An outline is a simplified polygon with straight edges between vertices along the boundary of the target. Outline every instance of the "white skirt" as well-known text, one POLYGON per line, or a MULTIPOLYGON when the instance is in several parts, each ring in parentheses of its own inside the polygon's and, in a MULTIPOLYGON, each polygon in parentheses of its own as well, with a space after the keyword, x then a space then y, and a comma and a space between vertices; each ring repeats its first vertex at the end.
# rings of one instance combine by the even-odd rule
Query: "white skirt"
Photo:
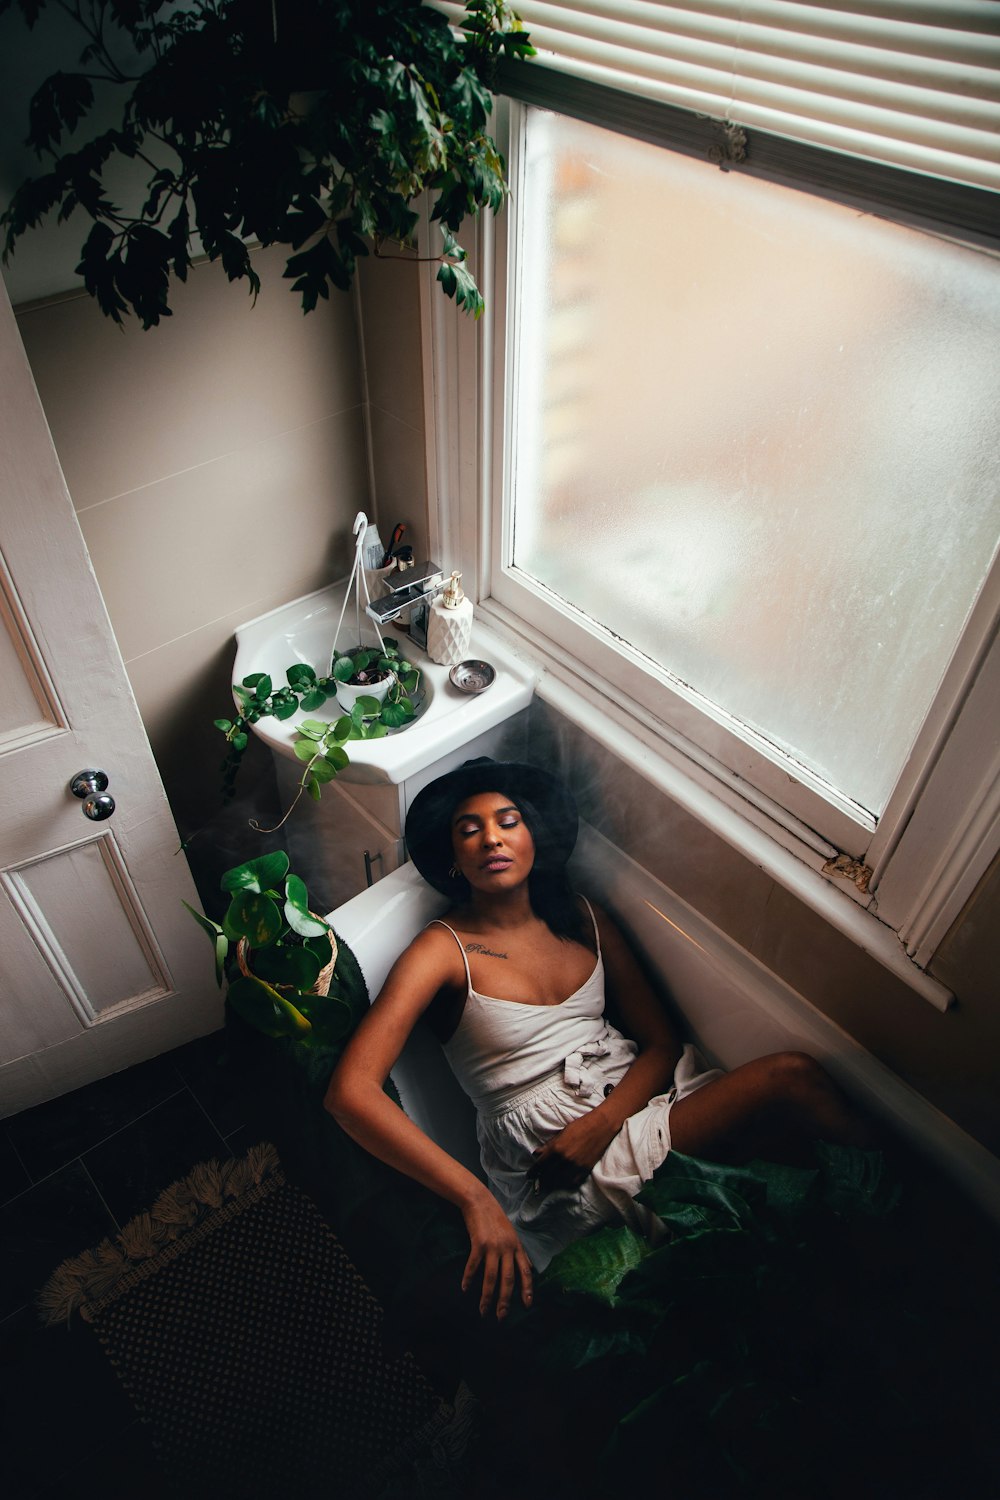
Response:
POLYGON ((638 1049, 609 1025, 596 1044, 568 1057, 563 1070, 508 1098, 492 1111, 479 1110, 478 1129, 483 1167, 496 1197, 516 1228, 536 1270, 542 1270, 559 1250, 600 1225, 619 1220, 655 1239, 660 1221, 633 1198, 665 1159, 671 1148, 669 1116, 675 1102, 722 1075, 720 1069, 708 1069, 692 1044, 686 1045, 676 1066, 672 1086, 629 1117, 580 1188, 537 1193, 526 1175, 534 1151, 549 1142, 573 1121, 589 1113, 605 1096, 606 1086, 618 1084, 634 1060, 638 1049))

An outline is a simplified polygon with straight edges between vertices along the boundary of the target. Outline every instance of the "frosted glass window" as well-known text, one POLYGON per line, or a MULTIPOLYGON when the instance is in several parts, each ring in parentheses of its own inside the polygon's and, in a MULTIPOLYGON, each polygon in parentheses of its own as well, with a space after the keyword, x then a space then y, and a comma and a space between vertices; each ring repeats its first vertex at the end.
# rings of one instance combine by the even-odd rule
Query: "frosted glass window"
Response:
POLYGON ((1000 533, 1000 262, 989 255, 775 184, 755 180, 541 110, 531 109, 518 205, 521 226, 512 437, 513 564, 625 642, 874 816, 883 810, 989 567, 1000 533))

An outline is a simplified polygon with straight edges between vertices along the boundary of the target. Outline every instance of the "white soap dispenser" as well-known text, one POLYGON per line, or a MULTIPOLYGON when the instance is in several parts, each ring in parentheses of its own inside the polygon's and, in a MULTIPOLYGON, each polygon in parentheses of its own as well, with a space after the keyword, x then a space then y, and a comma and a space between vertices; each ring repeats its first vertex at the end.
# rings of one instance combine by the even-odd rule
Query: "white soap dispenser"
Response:
POLYGON ((427 634, 427 653, 432 661, 449 666, 457 664, 468 656, 474 607, 460 587, 461 573, 452 571, 450 582, 430 606, 427 634))

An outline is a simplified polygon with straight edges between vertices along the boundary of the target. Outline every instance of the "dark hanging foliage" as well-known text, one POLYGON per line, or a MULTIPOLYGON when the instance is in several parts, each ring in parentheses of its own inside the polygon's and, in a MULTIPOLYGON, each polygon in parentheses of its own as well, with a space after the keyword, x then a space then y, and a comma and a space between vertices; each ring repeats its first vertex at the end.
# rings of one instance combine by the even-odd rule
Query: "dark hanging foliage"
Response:
MULTIPOLYGON (((507 192, 504 163, 486 129, 492 105, 490 87, 498 59, 534 55, 527 36, 506 0, 468 0, 462 33, 455 36, 442 14, 418 0, 275 0, 201 0, 189 9, 172 9, 162 0, 96 0, 69 13, 87 36, 78 73, 58 72, 42 83, 31 101, 28 140, 48 169, 21 184, 2 220, 5 262, 20 238, 56 208, 60 223, 78 208, 92 220, 77 269, 104 312, 118 323, 132 310, 147 329, 169 314, 171 277, 184 280, 198 246, 234 280, 245 280, 254 295, 260 287, 245 242, 290 247, 286 271, 307 313, 330 291, 349 288, 357 259, 386 242, 407 243, 418 220, 412 204, 426 190, 444 235, 439 278, 445 292, 477 317, 484 303, 455 237, 465 216, 502 208, 507 192), (117 86, 125 95, 119 126, 69 150, 65 138, 81 134, 95 102, 95 83, 117 86), (104 177, 122 157, 140 160, 149 170, 142 208, 134 215, 117 205, 104 177)), ((31 28, 52 0, 0 0, 0 12, 17 6, 31 28)))

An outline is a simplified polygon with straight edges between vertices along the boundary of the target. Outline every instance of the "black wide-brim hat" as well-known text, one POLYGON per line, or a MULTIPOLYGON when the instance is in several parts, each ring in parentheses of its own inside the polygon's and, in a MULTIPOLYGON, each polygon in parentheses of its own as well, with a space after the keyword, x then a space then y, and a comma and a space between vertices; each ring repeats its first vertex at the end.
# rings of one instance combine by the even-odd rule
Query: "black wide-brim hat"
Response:
POLYGON ((564 865, 575 847, 578 831, 578 810, 573 796, 559 779, 539 767, 520 762, 498 762, 484 756, 467 762, 433 781, 420 791, 412 803, 406 819, 405 836, 409 855, 421 875, 440 892, 454 898, 463 887, 449 872, 454 862, 451 826, 452 815, 456 807, 470 797, 487 791, 509 796, 520 809, 526 802, 537 818, 528 817, 536 848, 535 869, 552 869, 564 865))

